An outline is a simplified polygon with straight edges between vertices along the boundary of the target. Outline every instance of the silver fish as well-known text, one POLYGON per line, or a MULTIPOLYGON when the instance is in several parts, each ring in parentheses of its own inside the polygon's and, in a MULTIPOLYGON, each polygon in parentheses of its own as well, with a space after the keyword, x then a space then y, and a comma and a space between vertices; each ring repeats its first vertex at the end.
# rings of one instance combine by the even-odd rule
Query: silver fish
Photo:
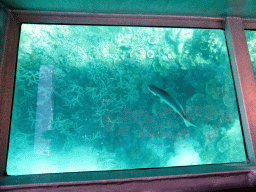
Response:
POLYGON ((148 85, 148 87, 151 92, 152 93, 157 96, 168 105, 177 113, 181 116, 184 121, 185 125, 188 127, 192 126, 196 127, 196 126, 189 122, 186 118, 185 112, 184 111, 180 103, 173 98, 169 93, 162 89, 155 86, 156 85, 150 84, 152 85, 148 85))

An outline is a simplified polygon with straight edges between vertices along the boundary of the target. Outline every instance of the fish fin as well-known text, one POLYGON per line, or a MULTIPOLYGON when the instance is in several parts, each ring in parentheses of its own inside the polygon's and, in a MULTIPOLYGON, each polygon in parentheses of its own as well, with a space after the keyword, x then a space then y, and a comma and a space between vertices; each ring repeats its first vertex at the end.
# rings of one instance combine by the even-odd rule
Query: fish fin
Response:
POLYGON ((197 127, 197 126, 189 122, 188 120, 184 119, 185 124, 187 127, 194 126, 192 127, 197 127))
POLYGON ((181 104, 176 100, 177 104, 178 104, 182 111, 183 115, 185 115, 185 111, 181 104))

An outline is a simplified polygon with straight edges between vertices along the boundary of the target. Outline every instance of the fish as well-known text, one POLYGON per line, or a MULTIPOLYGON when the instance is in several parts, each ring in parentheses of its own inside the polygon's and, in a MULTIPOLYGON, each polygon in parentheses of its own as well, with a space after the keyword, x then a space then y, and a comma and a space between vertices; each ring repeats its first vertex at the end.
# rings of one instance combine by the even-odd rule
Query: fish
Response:
POLYGON ((148 85, 147 85, 149 89, 152 94, 158 97, 169 106, 179 115, 181 116, 184 122, 187 127, 194 126, 192 127, 197 127, 197 126, 193 124, 186 119, 186 115, 183 108, 182 107, 180 103, 166 91, 152 84, 148 85))

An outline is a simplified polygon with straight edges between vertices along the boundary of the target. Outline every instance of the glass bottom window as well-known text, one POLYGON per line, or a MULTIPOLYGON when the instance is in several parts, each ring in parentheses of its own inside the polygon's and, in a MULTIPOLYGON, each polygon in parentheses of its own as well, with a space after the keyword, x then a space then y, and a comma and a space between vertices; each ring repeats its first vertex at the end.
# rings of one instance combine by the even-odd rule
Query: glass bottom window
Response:
POLYGON ((12 175, 69 172, 115 170, 180 166, 240 162, 246 161, 246 157, 231 70, 223 30, 211 29, 164 28, 150 27, 91 26, 22 24, 18 54, 15 89, 13 105, 9 148, 7 164, 7 174, 12 175))

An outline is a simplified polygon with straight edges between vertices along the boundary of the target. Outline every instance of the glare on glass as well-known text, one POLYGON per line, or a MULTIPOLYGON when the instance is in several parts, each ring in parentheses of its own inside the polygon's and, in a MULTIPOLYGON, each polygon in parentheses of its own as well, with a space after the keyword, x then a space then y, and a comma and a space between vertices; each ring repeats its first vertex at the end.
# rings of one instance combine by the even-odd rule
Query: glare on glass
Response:
POLYGON ((22 24, 18 56, 9 148, 7 164, 7 174, 14 175, 67 172, 115 170, 164 167, 241 162, 246 160, 245 151, 233 82, 224 34, 223 30, 213 29, 198 29, 142 27, 102 26, 48 25, 22 24))

